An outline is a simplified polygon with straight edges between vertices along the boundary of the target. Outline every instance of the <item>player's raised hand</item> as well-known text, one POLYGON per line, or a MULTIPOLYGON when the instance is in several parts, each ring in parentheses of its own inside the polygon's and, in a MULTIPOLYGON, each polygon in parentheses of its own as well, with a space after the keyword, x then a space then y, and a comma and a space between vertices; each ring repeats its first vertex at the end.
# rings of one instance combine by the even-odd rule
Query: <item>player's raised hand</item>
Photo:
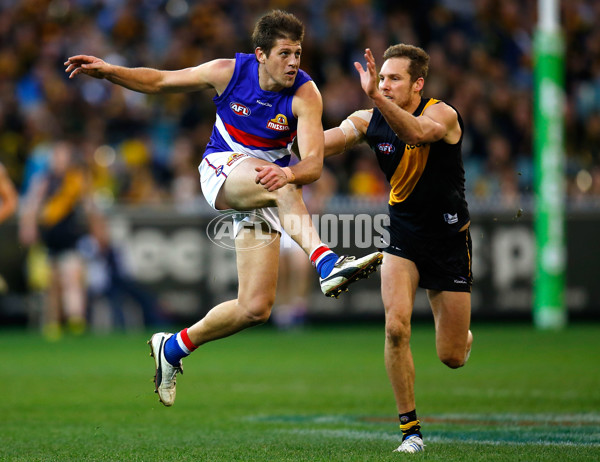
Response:
POLYGON ((374 58, 371 50, 367 48, 364 55, 366 62, 366 69, 358 62, 353 63, 359 73, 361 82, 361 86, 367 95, 371 98, 377 94, 378 90, 378 81, 379 81, 374 58))
POLYGON ((82 73, 93 77, 101 79, 105 77, 109 64, 97 57, 85 55, 77 55, 69 58, 64 64, 66 66, 65 72, 70 73, 69 78, 72 78, 78 74, 82 73))

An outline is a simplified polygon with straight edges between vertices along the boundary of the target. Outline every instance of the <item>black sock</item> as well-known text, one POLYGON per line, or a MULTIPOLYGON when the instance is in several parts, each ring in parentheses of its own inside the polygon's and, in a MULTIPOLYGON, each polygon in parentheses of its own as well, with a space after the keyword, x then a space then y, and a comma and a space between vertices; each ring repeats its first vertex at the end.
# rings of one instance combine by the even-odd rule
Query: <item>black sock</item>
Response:
POLYGON ((403 442, 408 436, 415 435, 419 435, 417 436, 422 437, 420 430, 420 422, 417 418, 416 409, 404 414, 399 414, 400 424, 400 428, 403 434, 403 442))

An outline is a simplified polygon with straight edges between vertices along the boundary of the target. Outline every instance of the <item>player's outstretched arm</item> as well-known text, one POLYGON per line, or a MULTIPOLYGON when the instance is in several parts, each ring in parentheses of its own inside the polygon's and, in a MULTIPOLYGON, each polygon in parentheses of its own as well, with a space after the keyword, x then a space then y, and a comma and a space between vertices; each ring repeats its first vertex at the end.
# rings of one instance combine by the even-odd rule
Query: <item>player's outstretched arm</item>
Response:
POLYGON ((110 64, 97 57, 85 55, 70 56, 64 64, 66 67, 65 72, 69 73, 69 78, 73 78, 79 74, 87 75, 95 78, 104 79, 129 89, 143 93, 151 93, 186 92, 214 88, 219 93, 224 90, 233 73, 236 60, 230 59, 220 59, 208 62, 195 67, 172 71, 166 71, 143 67, 131 68, 110 64))

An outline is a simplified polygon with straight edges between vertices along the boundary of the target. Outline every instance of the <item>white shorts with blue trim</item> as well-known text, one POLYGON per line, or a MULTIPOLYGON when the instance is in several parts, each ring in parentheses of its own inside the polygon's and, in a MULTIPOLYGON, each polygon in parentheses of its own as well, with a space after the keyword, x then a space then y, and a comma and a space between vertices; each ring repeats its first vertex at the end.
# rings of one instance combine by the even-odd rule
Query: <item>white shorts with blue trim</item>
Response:
POLYGON ((200 175, 200 179, 202 192, 205 198, 211 207, 215 209, 215 203, 219 192, 223 184, 233 170, 246 160, 251 158, 249 155, 235 152, 216 152, 210 154, 203 158, 198 168, 200 175))
MULTIPOLYGON (((200 175, 201 188, 204 196, 211 207, 216 210, 223 213, 231 213, 232 209, 226 210, 217 210, 215 204, 219 191, 231 172, 237 167, 242 164, 244 160, 253 158, 247 154, 232 152, 216 152, 210 154, 203 158, 198 168, 200 175)), ((243 226, 256 223, 263 224, 267 223, 270 230, 281 233, 282 229, 278 214, 278 207, 265 207, 249 211, 242 211, 235 213, 233 218, 235 235, 237 235, 243 226)))

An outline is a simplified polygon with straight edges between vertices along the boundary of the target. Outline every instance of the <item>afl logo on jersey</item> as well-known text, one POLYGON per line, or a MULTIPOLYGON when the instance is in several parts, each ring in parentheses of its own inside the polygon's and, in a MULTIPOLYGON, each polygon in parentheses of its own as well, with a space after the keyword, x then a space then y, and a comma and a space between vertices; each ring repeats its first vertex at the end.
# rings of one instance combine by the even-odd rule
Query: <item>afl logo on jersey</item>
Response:
POLYGON ((378 150, 383 154, 387 155, 391 154, 395 151, 395 147, 390 143, 381 143, 377 145, 378 150))
POLYGON ((267 128, 277 131, 288 131, 290 130, 286 116, 282 114, 278 114, 276 117, 268 121, 267 128))
POLYGON ((251 111, 248 107, 242 104, 234 102, 230 102, 230 107, 235 114, 237 115, 246 117, 250 115, 251 111))

